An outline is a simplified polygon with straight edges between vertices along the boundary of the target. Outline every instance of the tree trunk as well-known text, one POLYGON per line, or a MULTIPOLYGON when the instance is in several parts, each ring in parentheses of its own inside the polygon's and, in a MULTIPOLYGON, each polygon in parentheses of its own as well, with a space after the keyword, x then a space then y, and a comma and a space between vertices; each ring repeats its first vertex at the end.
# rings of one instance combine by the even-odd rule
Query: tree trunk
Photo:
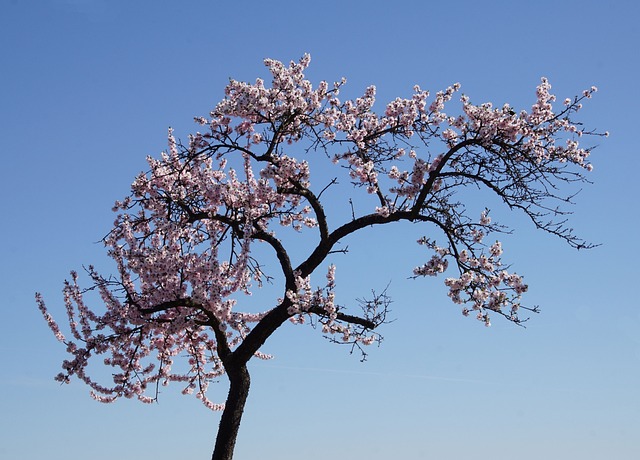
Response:
POLYGON ((227 369, 227 375, 229 378, 230 386, 224 410, 220 421, 219 428, 213 453, 212 460, 232 460, 236 441, 242 416, 249 391, 250 385, 250 376, 245 363, 237 368, 231 369, 227 369))

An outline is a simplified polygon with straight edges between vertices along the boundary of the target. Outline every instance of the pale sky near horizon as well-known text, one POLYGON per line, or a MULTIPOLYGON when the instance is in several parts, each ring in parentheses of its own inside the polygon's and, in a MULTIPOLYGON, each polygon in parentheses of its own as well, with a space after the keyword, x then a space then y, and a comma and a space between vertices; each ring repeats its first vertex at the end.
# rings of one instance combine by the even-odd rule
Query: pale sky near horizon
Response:
MULTIPOLYGON (((541 76, 548 77, 560 102, 595 84, 599 90, 578 117, 589 127, 612 133, 608 139, 595 139, 593 182, 577 196, 570 222, 580 236, 602 245, 590 251, 575 251, 551 236, 534 231, 522 216, 502 214, 516 230, 505 242, 505 255, 530 286, 526 301, 542 308, 523 329, 495 317, 491 329, 463 315, 448 299, 441 278, 408 280, 419 250, 407 228, 369 232, 349 243, 351 253, 336 262, 339 291, 345 303, 390 283, 393 322, 384 326, 382 346, 371 348, 365 364, 309 327, 286 326, 265 345, 276 359, 252 363, 252 386, 236 450, 236 459, 312 460, 330 458, 475 460, 602 459, 631 460, 640 458, 640 302, 633 288, 638 282, 638 211, 640 156, 636 145, 640 42, 638 2, 560 1, 421 1, 229 2, 211 1, 3 0, 0 18, 0 134, 2 215, 0 261, 0 286, 3 296, 0 329, 0 459, 209 459, 219 417, 175 386, 164 390, 159 403, 150 406, 127 400, 108 405, 95 403, 79 380, 62 387, 53 380, 66 356, 40 316, 33 298, 36 290, 42 292, 53 315, 64 320, 61 288, 70 270, 93 264, 107 271, 112 267, 99 241, 111 228, 113 202, 127 195, 134 176, 145 168, 145 157, 165 150, 168 126, 183 138, 198 129, 191 117, 206 114, 220 99, 229 78, 252 81, 267 76, 262 59, 298 60, 306 51, 313 57, 307 74, 312 81, 348 79, 345 94, 357 98, 368 84, 376 84, 380 103, 410 95, 414 83, 434 93, 457 81, 473 102, 511 103, 516 109, 530 108, 541 76)), ((224 401, 223 385, 209 393, 213 400, 224 401)))

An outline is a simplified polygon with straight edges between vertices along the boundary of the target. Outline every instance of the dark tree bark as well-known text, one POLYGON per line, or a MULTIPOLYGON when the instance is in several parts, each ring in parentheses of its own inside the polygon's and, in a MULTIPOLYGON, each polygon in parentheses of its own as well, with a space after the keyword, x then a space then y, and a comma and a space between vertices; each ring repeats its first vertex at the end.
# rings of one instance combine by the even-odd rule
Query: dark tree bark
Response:
POLYGON ((231 368, 227 368, 227 373, 230 383, 230 387, 224 410, 220 421, 219 428, 213 453, 212 460, 232 460, 233 454, 242 416, 249 391, 250 385, 250 376, 245 363, 239 366, 231 368))

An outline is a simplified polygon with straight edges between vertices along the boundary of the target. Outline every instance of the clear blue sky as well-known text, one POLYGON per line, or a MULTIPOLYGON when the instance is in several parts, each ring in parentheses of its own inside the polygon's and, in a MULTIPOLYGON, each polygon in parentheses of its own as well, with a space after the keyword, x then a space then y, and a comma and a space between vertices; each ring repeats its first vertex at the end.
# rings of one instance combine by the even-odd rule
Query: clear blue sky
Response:
POLYGON ((312 460, 330 458, 476 460, 579 458, 585 460, 640 458, 640 319, 638 294, 638 210, 640 157, 637 143, 640 4, 636 1, 495 1, 229 2, 213 1, 3 0, 0 17, 0 191, 2 198, 0 276, 2 319, 0 323, 0 457, 6 459, 209 459, 219 417, 171 386, 152 407, 128 400, 105 406, 92 401, 79 381, 62 387, 52 380, 65 356, 39 315, 32 295, 41 290, 54 314, 62 319, 62 281, 70 271, 91 263, 108 271, 112 266, 97 241, 111 228, 113 200, 124 197, 134 176, 145 167, 144 158, 164 150, 168 125, 183 137, 195 129, 191 117, 206 114, 221 97, 229 77, 247 81, 266 74, 261 59, 271 57, 287 61, 311 52, 311 80, 348 78, 347 93, 356 96, 369 84, 376 84, 380 101, 410 94, 413 83, 435 92, 458 80, 473 102, 491 101, 528 109, 541 76, 548 76, 560 101, 596 84, 600 90, 581 115, 588 126, 612 132, 594 153, 593 185, 581 192, 571 220, 579 235, 603 245, 591 251, 574 251, 515 216, 506 220, 518 229, 504 244, 515 269, 530 285, 527 301, 543 308, 524 330, 497 318, 490 329, 463 315, 446 297, 441 279, 407 280, 414 262, 407 262, 405 231, 371 233, 351 244, 352 252, 336 271, 344 303, 390 281, 395 321, 384 328, 385 342, 362 364, 344 348, 330 344, 309 327, 285 327, 264 349, 277 358, 252 365, 253 384, 236 451, 236 459, 312 460))

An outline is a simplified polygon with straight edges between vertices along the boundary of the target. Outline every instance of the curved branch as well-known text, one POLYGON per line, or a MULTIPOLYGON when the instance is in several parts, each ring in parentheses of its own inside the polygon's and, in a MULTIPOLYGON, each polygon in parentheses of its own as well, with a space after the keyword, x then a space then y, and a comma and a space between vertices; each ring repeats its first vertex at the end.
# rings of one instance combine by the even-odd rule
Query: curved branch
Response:
MULTIPOLYGON (((297 195, 305 198, 313 209, 317 220, 321 240, 327 239, 329 235, 328 226, 325 211, 319 199, 309 188, 303 186, 298 183, 294 183, 299 189, 283 189, 278 191, 288 194, 297 195)), ((334 183, 335 179, 331 182, 334 183)))
POLYGON ((295 285, 294 271, 292 267, 290 258, 286 250, 280 241, 273 235, 263 230, 258 228, 256 224, 253 226, 258 230, 252 234, 252 237, 258 240, 263 241, 270 245, 274 250, 279 261, 285 280, 286 289, 295 289, 296 283, 295 285))
POLYGON ((453 155, 460 149, 473 145, 480 145, 479 141, 475 139, 465 139, 450 149, 447 153, 443 155, 442 159, 436 169, 430 173, 429 177, 423 186, 411 210, 416 218, 419 214, 422 206, 428 194, 431 190, 435 181, 446 164, 453 155))

